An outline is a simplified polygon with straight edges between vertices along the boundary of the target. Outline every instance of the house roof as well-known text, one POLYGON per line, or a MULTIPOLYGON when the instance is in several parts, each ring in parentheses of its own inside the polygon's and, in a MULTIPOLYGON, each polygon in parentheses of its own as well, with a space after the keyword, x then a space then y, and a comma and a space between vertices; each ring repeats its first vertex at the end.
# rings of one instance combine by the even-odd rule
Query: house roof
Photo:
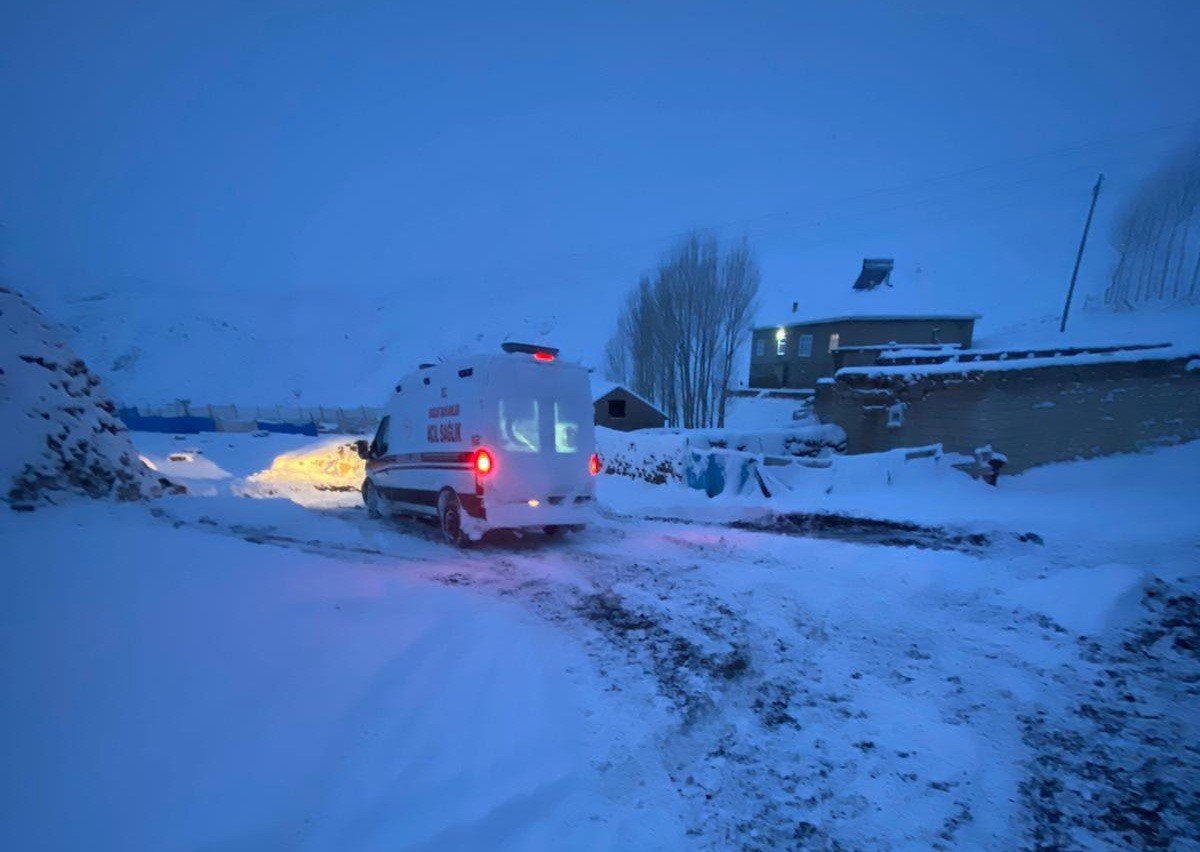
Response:
MULTIPOLYGON (((962 282, 939 277, 931 272, 917 274, 902 266, 892 270, 878 285, 867 289, 855 289, 855 271, 852 266, 843 274, 835 270, 822 274, 819 281, 786 284, 772 288, 773 293, 765 294, 755 325, 759 329, 805 324, 872 320, 977 319, 974 290, 962 287, 962 282)), ((868 259, 865 263, 870 272, 883 267, 882 261, 868 259)))
POLYGON ((658 406, 631 390, 625 385, 614 382, 593 380, 591 386, 593 402, 598 402, 616 390, 622 390, 631 397, 645 404, 661 414, 665 415, 658 406))
POLYGON ((755 326, 755 330, 773 329, 782 327, 863 321, 918 321, 941 320, 978 320, 981 315, 977 313, 912 313, 908 314, 886 313, 875 314, 863 313, 824 317, 810 318, 795 314, 784 322, 769 325, 755 326))

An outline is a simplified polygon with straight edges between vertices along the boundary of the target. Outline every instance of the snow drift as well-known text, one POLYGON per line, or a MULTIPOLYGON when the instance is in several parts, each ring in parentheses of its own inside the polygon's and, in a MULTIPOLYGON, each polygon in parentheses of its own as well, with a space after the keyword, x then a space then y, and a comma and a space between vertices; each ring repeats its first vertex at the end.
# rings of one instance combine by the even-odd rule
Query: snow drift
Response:
POLYGON ((0 286, 0 419, 5 423, 5 439, 0 449, 0 497, 14 509, 28 509, 41 502, 49 502, 48 492, 63 491, 127 501, 160 494, 169 481, 154 476, 139 459, 98 378, 65 343, 60 332, 16 292, 0 286))

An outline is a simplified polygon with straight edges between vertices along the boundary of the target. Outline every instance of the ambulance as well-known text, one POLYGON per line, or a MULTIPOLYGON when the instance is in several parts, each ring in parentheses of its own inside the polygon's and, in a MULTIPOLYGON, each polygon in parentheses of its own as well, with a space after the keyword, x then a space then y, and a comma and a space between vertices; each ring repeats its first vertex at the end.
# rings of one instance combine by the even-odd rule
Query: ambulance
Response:
POLYGON ((586 368, 559 359, 557 348, 508 342, 496 353, 471 356, 422 366, 396 384, 373 439, 357 441, 357 452, 367 462, 362 494, 370 518, 406 513, 436 519, 445 540, 461 547, 478 540, 490 529, 540 530, 549 535, 583 528, 594 514, 594 478, 601 469, 594 443, 593 408, 586 368))

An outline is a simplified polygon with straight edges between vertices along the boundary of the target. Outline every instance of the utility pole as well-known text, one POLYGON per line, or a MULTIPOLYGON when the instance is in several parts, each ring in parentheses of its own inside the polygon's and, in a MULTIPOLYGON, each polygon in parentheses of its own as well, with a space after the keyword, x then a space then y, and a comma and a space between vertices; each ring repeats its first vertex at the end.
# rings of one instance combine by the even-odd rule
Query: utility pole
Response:
POLYGON ((1068 289, 1060 324, 1060 334, 1065 332, 1069 312, 1073 295, 1075 290, 1077 277, 1099 193, 1101 189, 1104 174, 1100 174, 1093 189, 1091 202, 1087 216, 1068 289))

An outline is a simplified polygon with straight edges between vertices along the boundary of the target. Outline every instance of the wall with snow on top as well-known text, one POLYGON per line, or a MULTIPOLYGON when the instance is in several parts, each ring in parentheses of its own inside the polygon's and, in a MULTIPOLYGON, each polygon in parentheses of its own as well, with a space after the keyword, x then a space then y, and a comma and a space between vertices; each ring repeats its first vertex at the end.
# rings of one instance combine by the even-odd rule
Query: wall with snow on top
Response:
POLYGON ((849 453, 870 453, 902 447, 940 443, 950 452, 969 454, 988 444, 1009 457, 1005 472, 1012 473, 1050 462, 1109 455, 1200 438, 1200 373, 1187 369, 1195 349, 1177 348, 1111 354, 971 363, 882 366, 841 370, 836 379, 818 386, 814 408, 819 419, 845 428, 849 453))

